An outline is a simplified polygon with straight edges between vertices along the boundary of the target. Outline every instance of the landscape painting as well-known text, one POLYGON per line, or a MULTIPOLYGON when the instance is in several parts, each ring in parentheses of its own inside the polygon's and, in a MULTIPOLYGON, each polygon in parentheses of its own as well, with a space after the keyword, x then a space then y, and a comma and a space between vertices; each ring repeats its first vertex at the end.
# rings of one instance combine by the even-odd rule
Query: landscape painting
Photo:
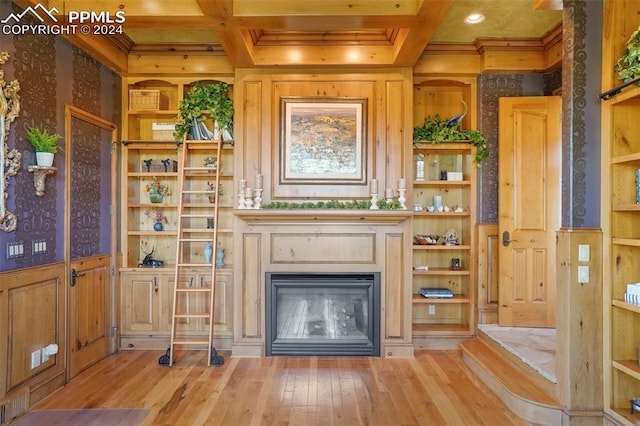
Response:
POLYGON ((280 182, 284 184, 302 183, 306 184, 347 183, 365 183, 364 162, 366 157, 364 152, 365 142, 365 120, 366 100, 349 98, 323 98, 314 100, 309 98, 282 98, 281 145, 281 171, 280 182))

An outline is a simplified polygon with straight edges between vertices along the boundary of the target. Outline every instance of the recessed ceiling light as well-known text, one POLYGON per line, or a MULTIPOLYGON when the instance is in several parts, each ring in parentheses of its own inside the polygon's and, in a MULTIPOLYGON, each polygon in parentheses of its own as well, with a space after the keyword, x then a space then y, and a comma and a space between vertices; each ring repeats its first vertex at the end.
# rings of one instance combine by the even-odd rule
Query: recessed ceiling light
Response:
POLYGON ((482 22, 485 20, 485 16, 483 14, 479 13, 474 13, 469 15, 463 20, 467 24, 477 24, 482 22))

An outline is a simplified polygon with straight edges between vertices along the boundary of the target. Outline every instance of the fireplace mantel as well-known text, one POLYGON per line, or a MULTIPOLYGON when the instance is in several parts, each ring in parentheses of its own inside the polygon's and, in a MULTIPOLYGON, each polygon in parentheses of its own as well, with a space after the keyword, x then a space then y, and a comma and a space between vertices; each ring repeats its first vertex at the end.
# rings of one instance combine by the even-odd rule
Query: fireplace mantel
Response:
POLYGON ((234 214, 234 258, 240 259, 233 264, 234 270, 234 339, 233 356, 265 356, 265 307, 266 273, 380 273, 381 282, 381 329, 380 354, 385 357, 413 355, 411 320, 411 276, 411 222, 412 212, 404 210, 278 209, 235 209, 234 214))
POLYGON ((337 209, 236 209, 233 213, 238 217, 248 223, 267 222, 307 222, 311 221, 318 222, 343 222, 392 223, 399 223, 406 220, 412 216, 412 212, 407 210, 359 210, 337 209))

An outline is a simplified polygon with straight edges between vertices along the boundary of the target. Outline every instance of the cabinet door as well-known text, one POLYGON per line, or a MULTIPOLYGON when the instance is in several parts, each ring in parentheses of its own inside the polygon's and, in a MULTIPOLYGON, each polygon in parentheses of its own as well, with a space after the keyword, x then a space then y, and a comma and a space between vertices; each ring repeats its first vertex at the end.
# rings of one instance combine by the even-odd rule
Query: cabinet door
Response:
MULTIPOLYGON (((173 310, 173 299, 175 283, 175 277, 171 274, 163 274, 160 295, 160 317, 159 330, 170 332, 171 330, 173 310)), ((203 299, 206 299, 206 293, 179 293, 176 309, 176 313, 196 313, 203 312, 203 299)), ((196 331, 200 329, 199 319, 195 318, 177 318, 177 333, 184 332, 196 331)), ((194 273, 185 275, 180 280, 179 286, 186 288, 194 288, 201 285, 198 275, 194 273)))
POLYGON ((156 274, 142 273, 124 273, 123 275, 124 327, 123 333, 129 331, 143 331, 148 332, 157 330, 158 318, 158 303, 159 279, 156 274))
MULTIPOLYGON (((214 317, 215 331, 219 331, 232 332, 232 320, 231 299, 233 276, 233 272, 218 270, 216 273, 216 280, 214 306, 214 317)), ((202 278, 208 286, 210 283, 210 275, 203 275, 202 278)), ((208 320, 204 320, 203 327, 208 330, 208 320)))

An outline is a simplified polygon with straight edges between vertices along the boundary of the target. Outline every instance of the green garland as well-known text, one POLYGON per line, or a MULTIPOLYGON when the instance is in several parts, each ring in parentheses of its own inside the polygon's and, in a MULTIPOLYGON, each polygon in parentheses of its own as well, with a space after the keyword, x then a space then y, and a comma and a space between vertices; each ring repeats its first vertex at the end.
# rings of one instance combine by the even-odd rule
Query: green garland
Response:
MULTIPOLYGON (((294 202, 274 201, 262 205, 261 208, 266 209, 331 209, 354 210, 363 210, 370 209, 371 205, 371 201, 367 200, 363 201, 356 200, 343 202, 336 200, 332 200, 328 201, 308 202, 294 202)), ((395 200, 392 201, 380 200, 375 204, 381 209, 386 210, 396 210, 402 207, 399 201, 395 200)))
MULTIPOLYGON (((637 77, 640 77, 640 26, 631 36, 627 44, 624 55, 620 57, 614 67, 614 71, 618 72, 619 79, 627 82, 637 77)), ((640 81, 635 84, 640 86, 640 81)))
POLYGON ((483 159, 489 156, 486 136, 476 130, 461 130, 458 124, 453 126, 449 126, 449 120, 444 120, 437 113, 434 118, 429 116, 425 118, 424 125, 414 127, 413 135, 414 147, 418 148, 422 142, 429 142, 432 144, 437 144, 445 142, 468 142, 476 147, 476 157, 475 159, 477 167, 481 167, 481 163, 483 159))

